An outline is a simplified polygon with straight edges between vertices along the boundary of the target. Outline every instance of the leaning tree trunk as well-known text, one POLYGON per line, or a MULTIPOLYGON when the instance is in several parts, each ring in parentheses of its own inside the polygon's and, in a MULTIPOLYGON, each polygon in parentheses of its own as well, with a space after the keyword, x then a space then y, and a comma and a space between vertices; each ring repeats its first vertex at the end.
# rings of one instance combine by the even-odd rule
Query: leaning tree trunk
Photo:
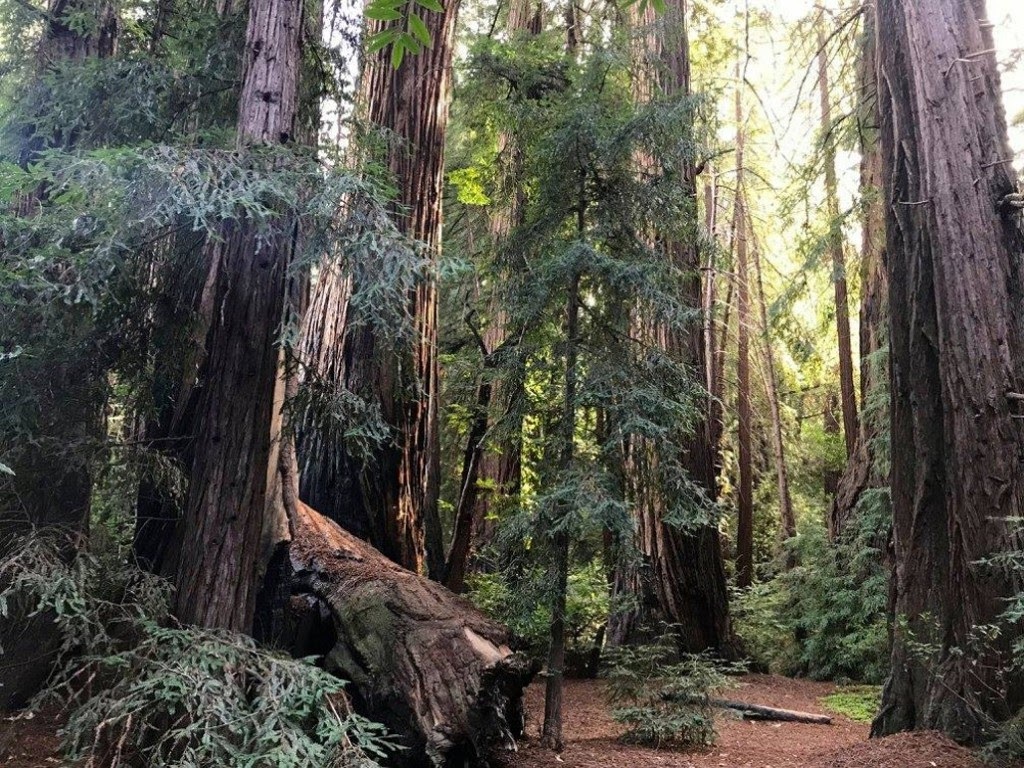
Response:
MULTIPOLYGON (((433 274, 426 275, 408 295, 408 310, 415 326, 411 347, 388 351, 371 324, 350 322, 352 296, 380 276, 347 274, 329 268, 315 286, 302 343, 301 359, 311 375, 330 391, 355 393, 380 413, 393 434, 368 457, 353 455, 341 438, 333 439, 311 421, 297 424, 303 497, 372 543, 393 560, 415 571, 425 569, 436 579, 445 571, 438 506, 440 484, 438 412, 437 295, 433 274)), ((388 49, 369 56, 363 72, 360 97, 368 124, 389 131, 386 162, 399 190, 391 210, 404 234, 423 243, 432 268, 440 247, 445 134, 451 83, 451 65, 458 0, 450 0, 442 13, 423 12, 433 45, 418 55, 407 55, 397 69, 392 66, 388 49)))
MULTIPOLYGON (((295 224, 286 217, 268 237, 256 231, 244 219, 224 222, 221 240, 212 246, 216 272, 211 282, 213 314, 207 337, 188 502, 183 520, 183 546, 177 578, 177 616, 185 622, 250 632, 254 614, 269 482, 276 471, 283 382, 277 338, 287 295, 287 272, 294 250, 295 224)), ((237 128, 239 148, 292 142, 295 137, 300 73, 303 12, 302 0, 251 0, 237 128)))
MULTIPOLYGON (((887 277, 885 270, 885 215, 882 203, 882 159, 877 138, 877 87, 875 73, 876 28, 874 4, 870 2, 864 5, 864 28, 858 76, 860 93, 859 115, 861 144, 860 184, 863 210, 862 219, 860 335, 860 371, 862 403, 856 445, 839 482, 829 513, 829 536, 834 541, 838 540, 854 515, 866 491, 888 486, 888 473, 877 451, 879 441, 888 428, 888 407, 880 407, 879 400, 888 397, 887 378, 888 374, 887 331, 888 322, 887 277)), ((880 548, 884 548, 885 542, 879 541, 880 548)))
POLYGON ((977 628, 997 622, 1008 597, 1021 589, 1020 578, 981 561, 997 553, 1020 551, 1020 541, 1005 518, 1024 514, 1024 411, 1019 393, 1024 392, 1024 262, 1024 239, 1018 213, 1006 210, 1002 200, 1016 188, 991 31, 982 0, 934 0, 926 4, 896 0, 878 0, 878 74, 890 287, 892 385, 892 476, 897 624, 890 674, 872 733, 879 735, 907 729, 939 728, 960 741, 977 741, 990 735, 989 726, 1024 705, 1024 676, 1010 665, 1010 646, 1020 627, 1008 627, 999 638, 981 642, 974 638, 977 628))
POLYGON ((292 538, 289 553, 293 593, 291 643, 298 654, 326 653, 325 665, 349 681, 348 691, 361 714, 386 725, 406 748, 393 759, 408 766, 462 766, 484 760, 491 747, 512 748, 523 727, 521 693, 536 670, 524 656, 513 652, 511 632, 483 615, 469 602, 436 583, 399 567, 367 544, 302 503, 290 505, 292 538))

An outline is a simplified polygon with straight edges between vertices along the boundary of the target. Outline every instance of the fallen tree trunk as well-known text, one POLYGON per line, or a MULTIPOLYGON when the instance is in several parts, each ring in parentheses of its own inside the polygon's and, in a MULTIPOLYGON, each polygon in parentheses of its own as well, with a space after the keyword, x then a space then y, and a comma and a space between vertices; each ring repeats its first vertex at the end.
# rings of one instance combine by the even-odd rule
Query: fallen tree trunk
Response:
POLYGON ((832 720, 830 716, 776 708, 723 699, 710 699, 709 704, 714 707, 731 709, 740 712, 745 719, 791 722, 826 725, 832 724, 832 720))
POLYGON ((410 766, 462 766, 484 760, 490 748, 512 748, 523 727, 521 693, 537 669, 522 655, 512 651, 510 630, 484 616, 469 602, 436 583, 404 569, 301 502, 291 516, 292 540, 289 547, 293 604, 306 602, 305 617, 292 615, 292 641, 298 652, 327 652, 327 666, 348 681, 357 711, 386 725, 408 747, 397 759, 410 766))
POLYGON ((684 700, 689 703, 704 705, 712 707, 729 709, 740 712, 745 719, 804 723, 811 724, 829 725, 833 722, 830 716, 758 705, 732 700, 714 698, 706 699, 696 696, 683 696, 669 694, 664 696, 664 700, 684 700))

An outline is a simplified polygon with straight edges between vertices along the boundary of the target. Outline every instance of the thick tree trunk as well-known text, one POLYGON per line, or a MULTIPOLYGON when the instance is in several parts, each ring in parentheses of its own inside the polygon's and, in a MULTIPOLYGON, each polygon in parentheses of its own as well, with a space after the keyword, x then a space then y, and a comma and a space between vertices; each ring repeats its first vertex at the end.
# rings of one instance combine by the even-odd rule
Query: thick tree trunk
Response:
POLYGON ((876 444, 888 427, 888 408, 879 408, 875 401, 887 395, 888 361, 888 281, 885 269, 885 215, 882 203, 882 160, 877 138, 877 87, 875 73, 876 29, 874 3, 864 5, 864 28, 858 76, 860 92, 859 112, 861 144, 860 187, 863 204, 861 260, 860 369, 862 405, 856 445, 838 485, 829 513, 829 533, 832 540, 837 540, 854 514, 865 491, 888 485, 888 476, 876 455, 876 444))
MULTIPOLYGON (((367 538, 386 555, 411 570, 425 570, 440 579, 445 567, 438 503, 440 483, 438 414, 437 297, 433 274, 427 274, 407 298, 415 326, 412 348, 385 352, 371 325, 350 323, 349 306, 352 295, 378 276, 344 274, 334 268, 325 270, 314 291, 302 345, 302 362, 323 386, 337 393, 354 392, 380 411, 393 436, 367 458, 353 455, 340 437, 333 438, 311 422, 299 424, 299 456, 302 469, 302 496, 349 529, 367 538)), ((407 55, 398 69, 391 66, 389 49, 368 57, 362 76, 360 97, 368 123, 388 131, 391 142, 385 161, 399 189, 392 211, 403 233, 425 244, 430 265, 435 265, 440 245, 445 133, 447 127, 455 21, 460 3, 450 0, 442 13, 423 12, 433 45, 418 55, 407 55)))
MULTIPOLYGON (((665 522, 660 488, 638 487, 636 508, 636 545, 650 575, 617 573, 617 591, 631 590, 640 606, 639 616, 622 615, 613 618, 608 635, 613 643, 637 642, 653 623, 651 612, 658 620, 672 626, 683 652, 695 653, 711 650, 724 657, 733 658, 737 651, 729 616, 725 574, 718 525, 705 525, 686 531, 665 522)), ((649 100, 655 96, 684 99, 690 95, 690 66, 686 19, 687 3, 682 0, 672 0, 663 19, 654 19, 650 8, 642 21, 646 31, 642 38, 641 65, 634 89, 637 101, 649 100)), ((678 458, 692 480, 713 500, 716 495, 716 401, 710 396, 699 404, 705 413, 682 440, 683 454, 678 458)), ((673 358, 699 374, 708 371, 705 322, 702 315, 683 331, 654 330, 655 342, 673 358)), ((695 237, 690 242, 660 241, 665 255, 687 276, 680 303, 695 309, 704 307, 706 299, 700 254, 695 237)), ((692 204, 691 213, 695 222, 698 214, 695 167, 691 163, 682 174, 692 204)), ((650 454, 656 462, 657 446, 635 446, 634 453, 650 454)), ((638 456, 636 471, 643 473, 644 457, 638 456)), ((641 485, 652 485, 654 480, 638 478, 641 485)))
POLYGON ((1020 579, 980 561, 994 554, 1021 550, 1006 518, 1024 514, 1024 428, 1019 402, 1007 394, 1024 391, 1023 238, 1019 217, 1001 209, 1001 200, 1016 187, 991 32, 982 0, 934 0, 925 5, 904 0, 878 0, 878 73, 890 286, 892 386, 892 465, 897 629, 892 653, 892 667, 872 733, 879 735, 906 729, 939 728, 960 741, 977 741, 989 735, 989 726, 1024 705, 1024 682, 1019 669, 1010 669, 1010 645, 1021 630, 1009 627, 998 639, 982 643, 971 639, 977 628, 997 621, 1008 597, 1021 589, 1020 579), (920 643, 931 644, 932 652, 920 654, 920 643))
POLYGON ((853 455, 857 433, 857 405, 855 392, 844 243, 840 222, 835 142, 833 131, 829 85, 827 48, 824 33, 818 29, 818 70, 826 202, 830 230, 828 246, 832 264, 832 278, 835 294, 836 318, 840 379, 840 388, 844 434, 847 458, 853 455))
POLYGON ((393 758, 397 764, 413 766, 462 766, 484 760, 490 748, 514 748, 514 739, 523 732, 522 691, 536 671, 526 658, 512 651, 510 631, 482 615, 472 604, 431 581, 399 567, 374 549, 300 502, 291 513, 292 542, 289 547, 292 593, 292 627, 289 639, 298 655, 326 653, 326 665, 351 683, 347 690, 362 715, 385 724, 407 749, 393 758))
MULTIPOLYGON (((250 632, 254 615, 268 487, 277 470, 283 380, 277 338, 287 295, 287 272, 294 246, 296 223, 284 220, 268 241, 240 220, 224 222, 221 241, 212 246, 217 272, 212 278, 213 314, 208 334, 196 423, 200 426, 195 443, 188 501, 183 521, 183 550, 177 578, 177 615, 185 622, 250 632)), ((242 89, 239 102, 238 139, 240 147, 289 143, 295 138, 301 58, 303 7, 301 0, 254 0, 250 4, 242 89)))

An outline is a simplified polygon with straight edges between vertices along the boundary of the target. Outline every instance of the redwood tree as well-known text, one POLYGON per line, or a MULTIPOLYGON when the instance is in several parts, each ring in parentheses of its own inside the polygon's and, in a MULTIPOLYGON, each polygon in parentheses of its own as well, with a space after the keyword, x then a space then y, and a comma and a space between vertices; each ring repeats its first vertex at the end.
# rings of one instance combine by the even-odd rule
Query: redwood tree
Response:
POLYGON ((894 640, 891 671, 872 733, 879 735, 907 729, 938 728, 965 742, 983 738, 992 719, 1000 720, 1024 705, 1024 678, 1008 666, 1013 630, 987 642, 974 639, 978 628, 994 623, 1020 585, 1010 574, 980 561, 1000 552, 1019 551, 1020 543, 1005 518, 1024 514, 1024 420, 1020 419, 1024 387, 1024 263, 1024 239, 1018 215, 1002 202, 1016 186, 991 32, 983 0, 934 0, 926 4, 904 0, 878 0, 878 64, 880 139, 883 158, 891 321, 892 480, 897 631, 894 640))
MULTIPOLYGON (((666 506, 646 461, 656 460, 657 447, 640 445, 632 447, 634 510, 636 526, 635 543, 649 577, 618 572, 616 590, 628 589, 636 593, 639 615, 622 614, 612 618, 609 635, 613 643, 634 642, 642 637, 643 625, 655 617, 641 615, 645 606, 656 606, 657 619, 672 626, 682 651, 696 653, 711 649, 723 657, 734 657, 736 649, 729 616, 725 574, 718 528, 713 522, 684 529, 664 519, 666 506)), ((664 19, 655 19, 651 7, 641 19, 637 72, 632 89, 638 102, 653 99, 686 99, 691 96, 690 63, 685 0, 669 2, 664 19)), ((695 309, 704 307, 705 289, 696 231, 696 163, 691 159, 680 174, 694 223, 687 238, 655 235, 658 247, 684 277, 680 304, 695 309)), ((712 501, 716 494, 715 460, 717 435, 713 398, 701 401, 702 414, 674 444, 683 446, 678 461, 693 483, 712 501)), ((698 311, 684 329, 652 328, 655 343, 687 369, 707 377, 707 327, 698 311)), ((640 167, 651 173, 655 164, 646 158, 637 158, 640 167)), ((639 318, 640 334, 651 323, 639 318)), ((702 382, 710 390, 710 380, 702 382)))
POLYGON ((877 139, 878 124, 875 69, 876 31, 874 2, 864 5, 864 27, 858 72, 859 102, 858 116, 861 154, 860 187, 862 202, 861 288, 860 319, 860 375, 862 403, 855 446, 839 483, 829 514, 829 533, 833 540, 838 539, 853 515, 866 490, 885 487, 888 483, 888 475, 877 453, 878 443, 887 427, 888 407, 879 407, 878 398, 887 398, 888 354, 888 287, 885 266, 885 214, 881 199, 882 177, 882 160, 877 139))
MULTIPOLYGON (((221 239, 207 251, 214 264, 209 283, 213 305, 203 368, 189 496, 183 521, 183 550, 177 578, 177 614, 182 621, 249 632, 253 619, 269 480, 277 469, 277 429, 280 424, 281 376, 278 336, 288 289, 287 272, 294 251, 295 223, 283 220, 269 236, 242 219, 224 221, 221 239)), ((295 136, 301 63, 303 0, 250 0, 236 139, 240 150, 291 144, 295 136)))
POLYGON ((845 255, 839 208, 835 141, 828 71, 827 47, 823 33, 819 30, 818 72, 826 204, 829 221, 828 249, 832 266, 832 279, 834 287, 840 380, 840 395, 845 445, 848 459, 852 454, 857 433, 857 408, 854 379, 845 255))
MULTIPOLYGON (((431 273, 409 290, 407 310, 416 328, 408 348, 388 350, 379 330, 367 322, 354 322, 353 302, 369 281, 358 274, 358 265, 354 273, 327 268, 314 288, 302 340, 301 356, 308 380, 313 377, 331 392, 355 394, 381 416, 390 434, 370 450, 357 455, 343 438, 332 438, 315 419, 307 418, 297 426, 302 498, 355 533, 366 538, 391 559, 412 570, 425 569, 438 578, 444 569, 440 522, 438 516, 439 468, 437 324, 437 290, 431 273)), ((398 188, 391 210, 403 233, 424 245, 430 267, 435 264, 440 246, 445 132, 448 121, 454 31, 459 2, 451 0, 440 13, 428 12, 423 19, 433 44, 417 55, 406 55, 395 69, 388 49, 367 56, 358 97, 368 125, 386 131, 385 162, 398 188)))

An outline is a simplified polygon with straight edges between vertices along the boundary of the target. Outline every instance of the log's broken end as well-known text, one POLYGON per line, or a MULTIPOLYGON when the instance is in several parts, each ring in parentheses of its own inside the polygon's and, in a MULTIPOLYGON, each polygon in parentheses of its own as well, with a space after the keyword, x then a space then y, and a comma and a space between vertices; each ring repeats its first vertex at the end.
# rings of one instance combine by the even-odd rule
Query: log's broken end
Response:
MULTIPOLYGON (((319 605, 320 625, 314 645, 331 647, 326 656, 328 666, 350 682, 350 693, 359 712, 386 725, 407 748, 398 758, 408 766, 460 766, 482 762, 492 749, 513 749, 524 728, 522 693, 538 669, 527 657, 514 651, 511 631, 479 612, 470 602, 423 577, 399 567, 368 545, 301 502, 291 519, 292 539, 289 552, 292 575, 292 594, 319 605)), ((292 648, 297 654, 309 651, 311 634, 306 633, 305 648, 292 648)))

